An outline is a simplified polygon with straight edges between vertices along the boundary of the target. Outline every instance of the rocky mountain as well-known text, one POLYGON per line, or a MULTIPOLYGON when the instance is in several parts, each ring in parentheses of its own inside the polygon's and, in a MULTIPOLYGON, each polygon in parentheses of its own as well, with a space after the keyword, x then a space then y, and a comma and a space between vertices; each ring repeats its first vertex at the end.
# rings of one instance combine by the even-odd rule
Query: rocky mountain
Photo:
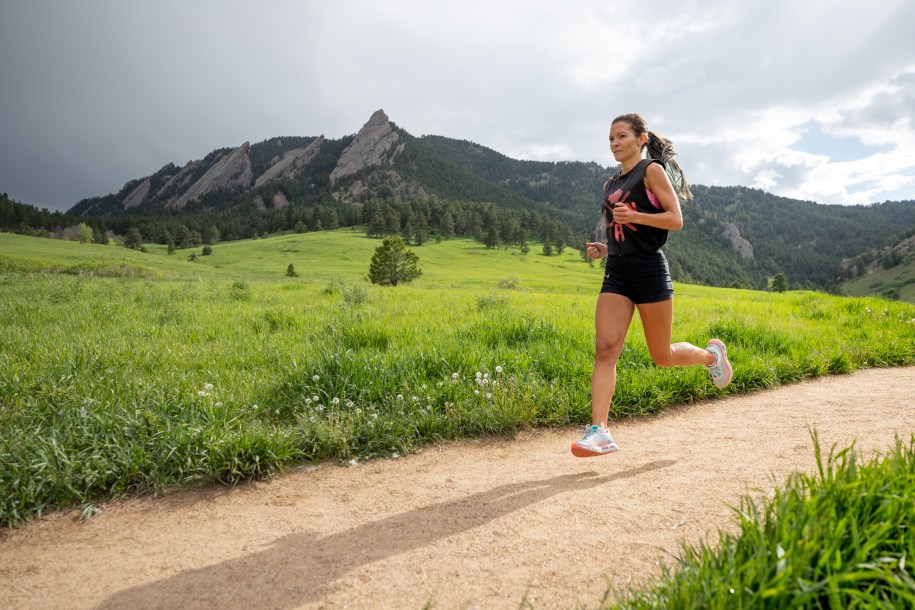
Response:
MULTIPOLYGON (((601 238, 599 205, 602 184, 613 169, 595 163, 521 161, 475 143, 431 135, 415 137, 393 123, 383 110, 376 111, 355 135, 334 139, 319 137, 283 137, 216 151, 179 167, 171 162, 150 176, 129 181, 119 192, 78 202, 68 214, 103 219, 96 222, 114 228, 140 223, 149 239, 160 239, 166 230, 156 218, 184 216, 201 231, 210 222, 231 239, 291 228, 299 223, 310 230, 370 222, 361 211, 369 204, 374 211, 381 202, 389 230, 404 230, 412 219, 434 231, 442 214, 435 210, 468 202, 512 211, 517 222, 547 229, 524 214, 548 217, 566 227, 570 243, 601 238)), ((694 186, 695 199, 682 204, 687 230, 671 234, 668 244, 675 279, 718 285, 763 288, 775 273, 786 273, 790 286, 828 287, 841 280, 840 262, 893 243, 902 231, 915 226, 915 202, 887 202, 870 206, 830 206, 778 197, 752 188, 694 186)), ((474 212, 483 226, 470 232, 478 236, 496 216, 484 210, 474 212)))

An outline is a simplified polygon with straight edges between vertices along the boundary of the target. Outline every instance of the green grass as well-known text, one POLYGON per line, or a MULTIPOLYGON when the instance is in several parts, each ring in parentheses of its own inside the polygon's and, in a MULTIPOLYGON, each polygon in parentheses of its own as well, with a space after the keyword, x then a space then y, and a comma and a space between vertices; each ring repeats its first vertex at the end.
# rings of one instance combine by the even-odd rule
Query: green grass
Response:
MULTIPOLYGON (((188 262, 186 250, 172 256, 156 245, 147 254, 120 248, 0 234, 0 464, 0 522, 13 525, 51 508, 67 508, 125 494, 151 492, 173 485, 236 481, 274 473, 290 464, 327 459, 349 460, 409 452, 428 441, 508 433, 530 426, 578 424, 589 420, 589 383, 593 354, 593 309, 601 272, 571 255, 556 257, 491 250, 464 239, 415 247, 424 275, 411 286, 379 287, 363 281, 372 253, 379 243, 350 230, 217 244, 212 255, 188 262), (291 262, 302 277, 283 277, 291 262)), ((852 299, 807 292, 779 294, 678 285, 673 337, 702 345, 713 335, 727 342, 736 374, 726 393, 714 388, 702 367, 662 369, 652 364, 636 317, 621 358, 613 412, 615 418, 658 412, 669 405, 752 390, 862 367, 915 363, 915 306, 876 299, 852 299)))
POLYGON ((716 544, 683 545, 674 569, 664 566, 662 575, 640 589, 627 591, 610 607, 629 610, 655 609, 808 608, 915 608, 915 531, 915 436, 906 443, 899 439, 889 454, 861 463, 853 448, 832 452, 824 459, 814 432, 818 471, 811 475, 796 472, 760 506, 747 495, 736 510, 739 528, 736 534, 720 533, 716 544))

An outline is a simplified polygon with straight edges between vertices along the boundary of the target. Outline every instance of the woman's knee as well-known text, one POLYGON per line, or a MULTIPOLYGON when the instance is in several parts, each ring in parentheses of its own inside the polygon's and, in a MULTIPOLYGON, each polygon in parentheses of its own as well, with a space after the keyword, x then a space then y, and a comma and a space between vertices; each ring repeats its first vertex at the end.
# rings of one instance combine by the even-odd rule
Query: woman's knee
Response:
POLYGON ((595 360, 599 362, 616 362, 622 350, 624 340, 614 340, 598 339, 595 344, 595 360))

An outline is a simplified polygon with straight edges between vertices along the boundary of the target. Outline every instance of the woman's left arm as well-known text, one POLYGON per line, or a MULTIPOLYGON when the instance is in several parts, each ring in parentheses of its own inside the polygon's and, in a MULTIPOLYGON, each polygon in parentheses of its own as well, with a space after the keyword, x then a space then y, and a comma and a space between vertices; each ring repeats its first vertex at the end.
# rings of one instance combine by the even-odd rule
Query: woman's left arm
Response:
POLYGON ((663 211, 655 214, 650 214, 634 211, 625 206, 619 206, 613 209, 614 220, 622 224, 629 223, 646 225, 668 230, 682 230, 683 222, 679 201, 667 175, 662 166, 657 163, 651 163, 646 169, 644 180, 645 187, 655 195, 658 200, 663 211))

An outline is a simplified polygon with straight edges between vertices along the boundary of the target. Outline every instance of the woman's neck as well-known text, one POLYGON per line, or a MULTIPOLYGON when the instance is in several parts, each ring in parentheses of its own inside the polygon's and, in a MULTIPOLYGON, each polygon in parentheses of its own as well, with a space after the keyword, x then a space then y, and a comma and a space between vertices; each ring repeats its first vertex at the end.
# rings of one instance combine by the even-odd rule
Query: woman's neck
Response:
POLYGON ((621 162, 620 167, 620 174, 623 175, 629 172, 640 162, 641 158, 636 158, 632 160, 628 160, 621 162))

